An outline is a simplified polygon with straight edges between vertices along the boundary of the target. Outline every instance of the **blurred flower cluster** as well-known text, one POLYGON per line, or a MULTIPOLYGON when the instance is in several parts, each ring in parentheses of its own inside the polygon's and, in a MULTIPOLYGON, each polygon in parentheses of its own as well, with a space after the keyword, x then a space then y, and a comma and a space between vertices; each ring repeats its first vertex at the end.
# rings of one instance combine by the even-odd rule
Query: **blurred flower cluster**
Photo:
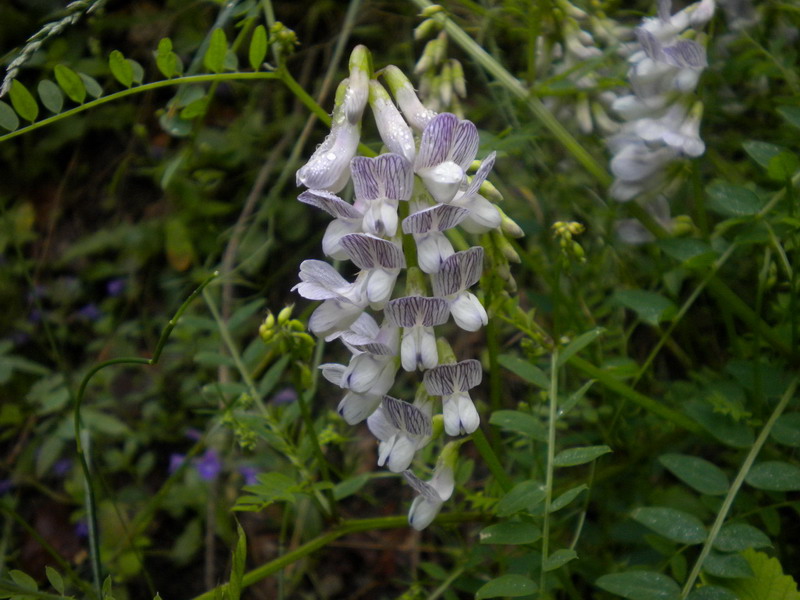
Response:
POLYGON ((637 42, 628 58, 631 93, 617 98, 613 103, 612 108, 624 121, 619 131, 608 140, 613 155, 611 169, 615 179, 610 192, 617 201, 644 200, 656 217, 666 224, 669 219, 669 210, 665 200, 657 196, 666 183, 668 167, 679 158, 700 156, 706 149, 699 132, 703 104, 695 99, 694 92, 702 72, 707 65, 703 34, 696 31, 713 17, 715 6, 714 0, 702 0, 673 15, 670 0, 659 0, 657 17, 645 19, 635 31, 637 42))
POLYGON ((297 183, 308 188, 297 199, 327 212, 333 218, 323 237, 323 252, 334 259, 348 260, 359 270, 351 282, 324 260, 303 260, 296 290, 307 299, 323 301, 310 317, 309 330, 328 341, 339 339, 352 354, 348 364, 322 364, 323 377, 345 391, 337 410, 350 425, 364 420, 379 442, 378 464, 402 473, 419 494, 410 511, 409 522, 418 530, 427 526, 454 489, 453 470, 460 440, 444 446, 431 480, 424 482, 409 470, 415 454, 444 430, 450 437, 474 433, 481 421, 469 393, 482 380, 482 366, 476 359, 457 361, 447 341, 436 337, 434 329, 452 319, 459 328, 473 332, 487 324, 488 316, 479 298, 470 291, 483 274, 484 247, 476 246, 457 252, 444 232, 459 225, 471 234, 497 230, 508 219, 483 195, 495 158, 494 152, 482 161, 471 179, 467 174, 477 154, 479 142, 476 125, 451 113, 437 113, 423 106, 410 82, 398 67, 389 66, 376 74, 371 71, 369 52, 358 46, 350 57, 350 75, 338 88, 330 133, 297 175, 297 183), (356 156, 365 105, 370 104, 386 152, 376 157, 356 156), (408 372, 424 372, 413 403, 388 395, 400 368, 408 372), (352 178, 354 198, 352 203, 338 196, 352 178), (401 273, 405 273, 403 295, 394 294, 401 273), (436 398, 441 398, 442 416, 435 415, 436 398), (394 96, 394 102, 378 78, 382 77, 394 96))

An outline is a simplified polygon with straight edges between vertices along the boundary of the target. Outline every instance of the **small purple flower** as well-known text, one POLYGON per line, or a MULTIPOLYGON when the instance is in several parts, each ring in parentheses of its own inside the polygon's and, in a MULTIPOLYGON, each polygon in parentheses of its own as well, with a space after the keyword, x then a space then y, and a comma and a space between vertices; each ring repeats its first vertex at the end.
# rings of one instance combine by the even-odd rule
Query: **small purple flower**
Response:
POLYGON ((170 455, 170 460, 168 470, 169 474, 175 473, 183 464, 186 458, 184 454, 174 453, 170 455))
POLYGON ((28 322, 35 324, 41 322, 42 318, 42 312, 37 308, 32 308, 28 316, 28 322))
POLYGON ((121 278, 115 278, 107 282, 106 287, 107 294, 112 297, 117 297, 121 295, 125 289, 126 285, 125 279, 121 278))
POLYGON ((81 519, 75 523, 74 528, 75 533, 78 537, 83 538, 87 538, 89 533, 88 523, 85 519, 81 519))
POLYGON ((208 448, 201 458, 195 460, 195 466, 200 477, 206 481, 213 481, 218 476, 222 469, 222 464, 219 456, 216 450, 212 448, 208 448))
POLYGON ((270 400, 271 403, 278 405, 291 404, 297 400, 297 393, 295 389, 290 387, 286 387, 277 392, 270 400))
POLYGON ((65 477, 69 472, 72 466, 72 462, 69 458, 65 458, 59 460, 55 462, 52 468, 54 475, 61 478, 65 477))
POLYGON ((257 475, 259 471, 256 467, 250 466, 242 466, 239 468, 239 472, 243 477, 246 485, 255 485, 257 482, 257 475))
POLYGON ((9 492, 13 489, 14 485, 11 479, 4 479, 0 481, 0 496, 1 496, 9 492))
POLYGON ((80 317, 89 321, 96 321, 100 319, 103 315, 102 311, 98 307, 95 303, 90 303, 79 309, 77 313, 80 317))

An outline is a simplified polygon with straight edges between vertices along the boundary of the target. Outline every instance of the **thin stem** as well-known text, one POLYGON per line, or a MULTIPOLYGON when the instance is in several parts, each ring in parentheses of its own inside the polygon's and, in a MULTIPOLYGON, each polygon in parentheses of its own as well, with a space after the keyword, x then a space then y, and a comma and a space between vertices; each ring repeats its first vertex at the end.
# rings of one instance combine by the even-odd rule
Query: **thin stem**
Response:
POLYGON ((140 86, 129 88, 91 101, 58 114, 39 121, 10 133, 0 136, 0 143, 29 132, 51 124, 100 105, 132 95, 161 88, 196 83, 204 83, 237 80, 251 80, 282 79, 276 72, 255 72, 253 73, 235 73, 209 74, 188 76, 144 84, 140 86))
MULTIPOLYGON (((399 529, 408 525, 406 516, 384 517, 343 521, 338 527, 327 533, 323 534, 292 551, 257 568, 245 574, 242 583, 243 588, 250 586, 276 572, 326 546, 337 539, 343 536, 363 531, 371 531, 385 529, 399 529)), ((436 522, 440 524, 467 522, 481 520, 482 514, 474 512, 465 513, 451 513, 438 516, 436 522)), ((212 600, 218 597, 226 586, 220 586, 197 596, 192 600, 212 600)))
POLYGON ((791 382, 764 426, 741 467, 724 500, 710 531, 699 556, 682 590, 681 599, 685 599, 691 591, 703 565, 723 524, 739 490, 772 429, 775 423, 793 397, 797 386, 800 381, 800 377, 795 377, 791 382))
POLYGON ((475 432, 471 434, 471 438, 493 476, 500 485, 504 492, 508 492, 513 486, 512 481, 500 463, 495 453, 482 430, 479 427, 475 432))
POLYGON ((546 565, 548 557, 549 547, 550 511, 552 501, 556 436, 556 423, 558 416, 558 349, 554 348, 551 358, 549 401, 548 428, 547 457, 546 462, 544 510, 542 533, 542 547, 540 581, 540 592, 543 598, 546 596, 545 580, 546 576, 546 565))
POLYGON ((89 463, 81 436, 82 432, 81 405, 88 385, 93 376, 101 370, 109 366, 121 364, 133 364, 154 365, 158 361, 164 346, 178 321, 189 305, 217 275, 216 271, 205 280, 198 287, 182 304, 162 332, 151 358, 147 359, 139 357, 125 357, 113 359, 100 363, 94 367, 83 377, 74 401, 73 412, 75 442, 80 465, 83 473, 86 493, 86 504, 90 560, 95 588, 98 598, 102 596, 101 573, 99 542, 99 534, 97 522, 96 500, 89 463))

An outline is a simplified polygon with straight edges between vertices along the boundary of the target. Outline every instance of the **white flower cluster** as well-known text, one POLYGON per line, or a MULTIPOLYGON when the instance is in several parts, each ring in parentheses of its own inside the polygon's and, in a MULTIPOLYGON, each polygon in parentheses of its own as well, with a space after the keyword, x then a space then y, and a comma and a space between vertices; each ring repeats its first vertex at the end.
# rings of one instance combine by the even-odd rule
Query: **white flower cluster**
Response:
POLYGON ((434 435, 432 396, 442 398, 444 430, 450 437, 473 433, 479 426, 479 417, 468 391, 482 381, 482 367, 477 360, 456 361, 448 345, 435 337, 434 328, 451 317, 460 328, 474 332, 487 323, 487 313, 478 298, 468 290, 481 278, 485 251, 480 245, 457 253, 444 232, 458 224, 470 232, 486 232, 501 226, 502 218, 498 209, 479 192, 494 163, 494 152, 484 160, 471 180, 466 174, 478 151, 478 133, 474 124, 448 113, 437 114, 423 107, 408 79, 393 65, 381 71, 400 109, 370 71, 368 51, 359 45, 350 57, 350 76, 342 82, 337 93, 330 134, 296 175, 298 184, 308 188, 297 199, 321 209, 334 217, 323 237, 323 252, 334 259, 348 259, 360 270, 351 283, 326 262, 305 259, 300 266, 300 283, 294 288, 307 299, 324 301, 309 318, 310 331, 327 340, 340 339, 353 355, 348 364, 322 364, 323 377, 346 391, 337 410, 350 425, 365 420, 379 442, 378 464, 402 473, 419 494, 412 506, 408 522, 418 530, 428 526, 452 491, 457 442, 446 445, 430 482, 423 482, 408 470, 415 455, 434 435), (389 151, 376 157, 355 156, 359 144, 362 113, 369 102, 383 143, 389 151), (413 404, 388 395, 400 367, 409 372, 423 371, 423 384, 413 404), (392 298, 396 282, 402 270, 406 269, 406 296, 392 298), (352 177, 355 198, 352 204, 337 196, 352 177), (409 249, 416 246, 416 267, 404 249, 409 249), (403 201, 409 205, 402 221, 397 213, 403 201), (382 314, 381 325, 366 309, 382 314), (426 295, 426 274, 433 294, 426 295))
POLYGON ((688 30, 701 27, 712 18, 715 6, 714 0, 702 0, 673 15, 670 0, 658 0, 658 17, 645 19, 635 31, 639 46, 629 57, 630 68, 628 73, 633 93, 616 99, 611 107, 625 120, 618 133, 610 138, 609 145, 614 156, 610 164, 615 179, 610 193, 616 200, 625 201, 646 197, 663 186, 666 167, 681 156, 697 157, 704 152, 705 146, 698 133, 703 105, 693 101, 693 93, 703 70, 707 65, 705 49, 688 30))

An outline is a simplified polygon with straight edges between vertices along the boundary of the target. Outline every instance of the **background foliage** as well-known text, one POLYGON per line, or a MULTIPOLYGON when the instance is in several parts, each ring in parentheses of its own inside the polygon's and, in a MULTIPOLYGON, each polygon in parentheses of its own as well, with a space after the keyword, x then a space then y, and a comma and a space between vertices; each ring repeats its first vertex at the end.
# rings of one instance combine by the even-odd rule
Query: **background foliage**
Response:
POLYGON ((626 65, 615 44, 597 38, 602 54, 568 66, 542 57, 575 24, 591 29, 607 17, 630 28, 655 10, 649 3, 588 2, 578 17, 562 2, 452 0, 429 22, 418 15, 423 2, 206 2, 58 2, 41 0, 0 4, 0 48, 6 65, 29 49, 0 108, 0 421, 1 597, 93 597, 93 556, 104 596, 121 598, 206 596, 269 598, 591 597, 793 599, 799 574, 800 414, 797 401, 797 196, 800 99, 797 65, 799 12, 795 4, 727 2, 709 26, 709 66, 699 84, 706 155, 677 165, 669 192, 676 227, 667 234, 638 207, 609 200, 605 135, 576 118, 587 96, 625 87, 626 65), (395 477, 374 468, 375 448, 364 427, 350 428, 336 415, 337 391, 317 382, 315 365, 340 349, 315 344, 303 332, 308 303, 285 312, 300 261, 318 256, 326 219, 295 200, 294 173, 325 134, 324 120, 354 44, 368 45, 379 66, 394 63, 408 73, 447 21, 444 54, 463 64, 468 93, 451 104, 479 126, 482 155, 500 153, 492 181, 505 198, 501 206, 526 233, 504 252, 521 260, 513 269, 516 292, 492 269, 480 284, 492 320, 484 333, 459 337, 456 354, 481 359, 488 374, 478 397, 483 429, 501 465, 500 476, 470 442, 463 445, 456 492, 435 524, 423 534, 409 531, 404 514, 411 496, 395 477), (657 239, 637 246, 621 242, 614 223, 632 216, 644 220, 657 239), (87 457, 95 504, 85 489, 81 456, 87 457), (90 548, 92 514, 99 525, 99 549, 90 548), (107 365, 87 380, 96 365, 124 356, 134 360, 107 365), (76 453, 75 426, 80 420, 82 453, 76 453))

